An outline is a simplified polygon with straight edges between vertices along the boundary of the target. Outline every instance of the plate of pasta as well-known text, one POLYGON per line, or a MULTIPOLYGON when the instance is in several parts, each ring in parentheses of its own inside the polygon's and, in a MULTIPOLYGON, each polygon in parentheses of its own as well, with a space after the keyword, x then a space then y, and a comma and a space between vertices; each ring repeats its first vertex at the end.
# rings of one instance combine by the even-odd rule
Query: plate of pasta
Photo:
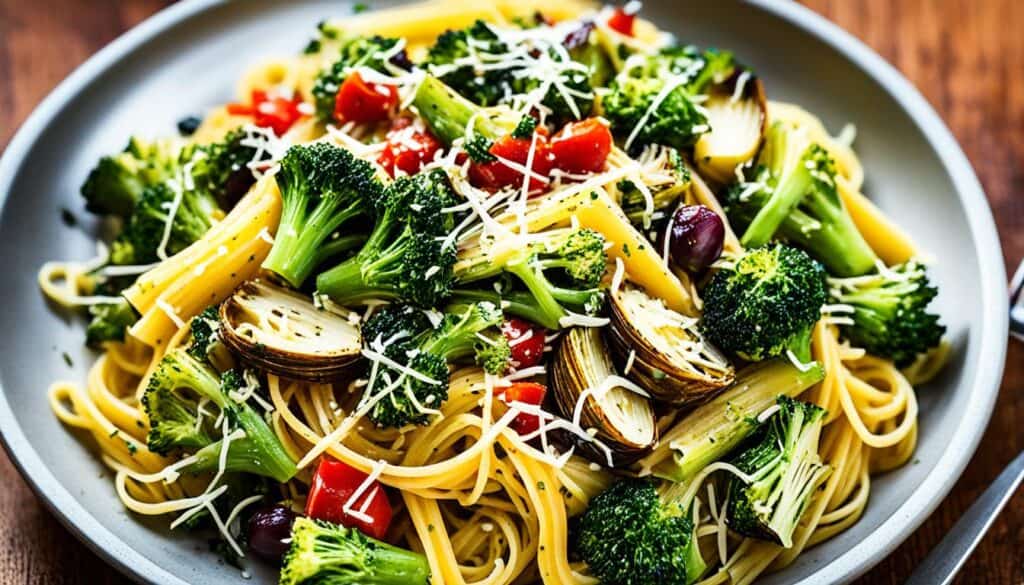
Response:
POLYGON ((852 580, 887 554, 937 507, 971 456, 991 413, 1005 353, 1005 279, 990 212, 968 162, 934 113, 906 81, 860 43, 797 5, 758 2, 676 6, 667 1, 604 6, 580 2, 427 0, 412 4, 190 2, 167 9, 106 48, 61 85, 26 123, 0 161, 1 229, 11 253, 5 302, 0 425, 6 447, 32 486, 68 526, 129 576, 151 583, 652 584, 836 583, 852 580))

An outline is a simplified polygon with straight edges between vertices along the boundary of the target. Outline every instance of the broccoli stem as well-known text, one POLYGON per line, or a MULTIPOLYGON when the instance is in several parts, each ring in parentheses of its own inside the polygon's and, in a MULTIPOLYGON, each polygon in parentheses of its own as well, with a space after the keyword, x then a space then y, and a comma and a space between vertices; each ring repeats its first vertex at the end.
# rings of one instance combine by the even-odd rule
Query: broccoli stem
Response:
POLYGON ((823 195, 813 191, 804 201, 802 205, 822 220, 816 220, 800 209, 796 210, 780 224, 780 233, 790 241, 807 250, 811 255, 823 263, 832 275, 843 277, 859 276, 870 273, 875 269, 878 258, 844 209, 827 200, 823 195))
POLYGON ((770 241, 778 228, 791 213, 811 187, 812 179, 809 171, 803 165, 799 165, 792 172, 787 175, 785 181, 776 187, 767 204, 759 210, 741 238, 741 244, 745 247, 759 247, 770 241))
MULTIPOLYGON (((285 483, 297 473, 296 465, 287 454, 280 442, 259 413, 245 404, 231 411, 235 421, 245 432, 245 436, 231 441, 228 446, 225 469, 229 471, 250 473, 270 477, 279 482, 285 483)), ((195 453, 196 461, 184 468, 183 472, 196 474, 216 471, 219 467, 219 461, 224 441, 221 439, 206 446, 195 453)))
POLYGON ((364 278, 363 268, 358 256, 356 256, 319 275, 316 280, 318 292, 326 294, 332 299, 340 303, 354 303, 373 298, 396 300, 400 297, 396 292, 387 288, 370 286, 364 278))
POLYGON ((347 208, 339 212, 333 206, 321 203, 304 223, 301 230, 294 229, 294 224, 282 221, 275 243, 263 264, 263 268, 276 273, 293 286, 299 287, 314 270, 323 256, 326 247, 323 243, 341 224, 362 214, 362 204, 357 201, 351 201, 347 208))
POLYGON ((558 318, 544 312, 530 293, 517 291, 509 293, 500 294, 494 291, 463 289, 454 290, 450 302, 458 303, 479 302, 484 301, 491 302, 502 308, 503 312, 520 317, 549 329, 560 329, 558 319, 565 314, 561 311, 558 318))
POLYGON ((453 141, 464 136, 471 120, 473 120, 473 132, 493 141, 507 133, 503 128, 496 124, 485 115, 480 115, 484 110, 458 94, 437 78, 428 75, 419 86, 413 104, 436 136, 448 147, 453 141))
POLYGON ((689 481, 708 465, 724 457, 758 428, 757 416, 776 402, 779 395, 794 397, 822 380, 825 374, 823 369, 817 362, 804 372, 785 360, 775 359, 754 364, 739 372, 733 385, 719 396, 692 411, 662 436, 661 443, 675 445, 671 457, 656 464, 652 470, 654 475, 681 484, 689 481))
POLYGON ((365 234, 354 234, 343 236, 330 240, 316 251, 316 264, 318 265, 329 259, 340 255, 347 251, 359 248, 366 243, 367 237, 365 234))

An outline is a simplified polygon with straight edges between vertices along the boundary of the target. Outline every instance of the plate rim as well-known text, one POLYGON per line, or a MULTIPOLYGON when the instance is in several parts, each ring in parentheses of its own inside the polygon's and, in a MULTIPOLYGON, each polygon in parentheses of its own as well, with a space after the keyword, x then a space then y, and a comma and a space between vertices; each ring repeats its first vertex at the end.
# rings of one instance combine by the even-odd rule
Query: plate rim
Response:
MULTIPOLYGON (((986 428, 999 393, 1007 348, 1008 302, 1005 292, 1006 274, 994 220, 986 196, 965 154, 935 110, 906 78, 867 45, 826 18, 797 3, 774 0, 742 0, 818 38, 878 83, 902 108, 926 138, 948 173, 964 211, 976 250, 981 278, 983 312, 979 330, 975 378, 958 385, 957 392, 967 391, 972 396, 949 445, 932 470, 888 519, 866 538, 797 583, 850 582, 877 564, 924 522, 947 495, 974 454, 986 428)), ((129 577, 146 582, 184 585, 188 583, 138 552, 90 514, 56 478, 26 438, 0 386, 0 440, 11 461, 36 495, 67 529, 103 559, 129 577)), ((184 21, 228 2, 228 0, 188 0, 161 10, 114 40, 80 65, 48 94, 20 127, 0 157, 0 207, 5 206, 15 175, 29 151, 55 116, 100 75, 144 44, 184 21)))

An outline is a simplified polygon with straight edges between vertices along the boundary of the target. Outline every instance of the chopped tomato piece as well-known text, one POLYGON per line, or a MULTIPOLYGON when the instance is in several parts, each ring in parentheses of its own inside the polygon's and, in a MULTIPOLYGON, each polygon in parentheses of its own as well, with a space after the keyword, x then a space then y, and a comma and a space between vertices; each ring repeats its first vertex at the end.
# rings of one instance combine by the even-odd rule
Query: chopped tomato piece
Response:
POLYGON ((440 142, 427 130, 418 130, 411 127, 411 120, 404 117, 395 119, 387 136, 388 140, 384 150, 378 159, 379 164, 393 177, 397 168, 408 175, 412 175, 420 171, 421 167, 434 159, 435 155, 441 148, 440 142))
POLYGON ((613 138, 609 128, 595 118, 590 118, 581 121, 569 123, 553 137, 550 144, 555 166, 570 173, 584 173, 601 171, 611 150, 613 138))
MULTIPOLYGON (((544 400, 547 390, 546 386, 532 382, 517 382, 505 388, 498 388, 494 391, 499 394, 504 394, 504 402, 509 403, 517 402, 539 406, 544 400)), ((528 435, 538 430, 541 424, 541 419, 538 415, 526 413, 519 413, 513 420, 510 426, 520 435, 528 435)))
MULTIPOLYGON (((531 139, 513 137, 509 135, 498 140, 490 147, 489 152, 496 157, 509 161, 516 166, 510 166, 502 160, 480 163, 471 163, 469 171, 470 182, 476 187, 490 191, 496 191, 506 187, 520 188, 524 180, 524 173, 531 150, 531 139)), ((528 190, 532 194, 539 194, 546 190, 548 177, 553 166, 550 150, 547 139, 543 133, 538 132, 535 136, 536 145, 533 154, 528 190)))
POLYGON ((388 118, 398 103, 398 93, 395 85, 370 83, 365 82, 359 72, 352 72, 342 83, 338 91, 335 103, 334 116, 337 121, 342 122, 354 121, 358 123, 380 121, 388 118))
POLYGON ((525 320, 513 317, 505 321, 500 328, 510 346, 513 365, 518 369, 528 368, 536 365, 542 360, 545 344, 546 330, 542 327, 525 320))
POLYGON ((304 116, 301 110, 303 101, 300 95, 296 92, 290 97, 280 94, 272 94, 262 90, 252 90, 250 104, 243 104, 235 103, 227 105, 227 112, 232 115, 249 116, 254 117, 254 124, 261 127, 272 129, 276 135, 280 136, 287 132, 296 122, 304 116))
POLYGON ((607 23, 610 28, 624 35, 633 36, 634 32, 634 28, 635 14, 627 13, 625 9, 621 7, 616 7, 608 19, 607 23))
POLYGON ((392 509, 383 487, 379 482, 373 481, 353 503, 350 507, 351 513, 345 510, 345 506, 354 494, 367 479, 367 474, 342 462, 325 457, 320 462, 312 480, 305 509, 305 516, 355 528, 373 538, 382 539, 386 533, 392 518, 392 509))

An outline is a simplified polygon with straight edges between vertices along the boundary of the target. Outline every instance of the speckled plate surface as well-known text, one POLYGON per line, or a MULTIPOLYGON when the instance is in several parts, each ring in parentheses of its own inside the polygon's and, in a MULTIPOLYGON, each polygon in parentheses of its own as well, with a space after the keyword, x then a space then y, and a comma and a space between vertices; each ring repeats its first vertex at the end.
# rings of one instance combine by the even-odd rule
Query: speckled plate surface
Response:
MULTIPOLYGON (((87 259, 94 250, 88 224, 72 230, 62 225, 59 211, 63 206, 86 218, 77 189, 99 155, 120 149, 129 134, 171 134, 177 119, 231 99, 235 82, 251 62, 299 51, 321 18, 349 13, 348 2, 194 1, 177 4, 151 18, 99 52, 52 92, 22 127, 0 160, 0 235, 6 283, 0 293, 0 374, 0 430, 7 450, 40 497, 71 530, 119 569, 144 583, 208 585, 245 582, 236 569, 219 564, 201 540, 167 531, 165 519, 140 519, 126 512, 116 497, 108 474, 78 435, 59 424, 47 405, 46 389, 54 378, 83 379, 93 356, 82 347, 82 319, 54 312, 36 288, 36 270, 47 259, 87 259), (75 365, 68 367, 61 352, 68 352, 75 365)), ((681 2, 648 0, 644 15, 686 41, 730 48, 760 73, 772 98, 795 101, 820 114, 833 131, 852 121, 859 129, 857 146, 867 172, 866 191, 938 260, 932 272, 942 291, 937 302, 955 347, 952 361, 939 379, 921 390, 920 440, 914 463, 872 481, 872 498, 863 518, 848 531, 801 556, 794 565, 762 583, 837 583, 853 579, 888 554, 924 520, 953 485, 973 453, 991 414, 1003 368, 1007 329, 1005 275, 991 213, 972 169, 945 126, 917 91, 889 65, 854 38, 797 4, 760 1, 681 2)), ((253 582, 275 583, 274 571, 253 565, 253 582)))

